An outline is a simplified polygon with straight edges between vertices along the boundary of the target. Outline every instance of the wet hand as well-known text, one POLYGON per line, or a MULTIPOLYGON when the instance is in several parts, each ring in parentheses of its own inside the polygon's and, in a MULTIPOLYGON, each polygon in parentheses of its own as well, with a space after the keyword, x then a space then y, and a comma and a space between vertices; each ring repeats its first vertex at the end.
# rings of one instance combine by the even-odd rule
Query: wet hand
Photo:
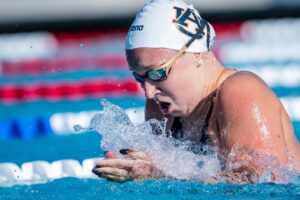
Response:
POLYGON ((130 180, 134 180, 152 178, 157 178, 162 177, 162 173, 155 167, 150 158, 145 152, 129 150, 130 149, 124 149, 120 150, 120 154, 126 155, 127 159, 125 158, 118 158, 111 152, 105 153, 106 159, 98 161, 93 169, 93 173, 102 178, 106 178, 107 180, 119 182, 124 182, 130 180))

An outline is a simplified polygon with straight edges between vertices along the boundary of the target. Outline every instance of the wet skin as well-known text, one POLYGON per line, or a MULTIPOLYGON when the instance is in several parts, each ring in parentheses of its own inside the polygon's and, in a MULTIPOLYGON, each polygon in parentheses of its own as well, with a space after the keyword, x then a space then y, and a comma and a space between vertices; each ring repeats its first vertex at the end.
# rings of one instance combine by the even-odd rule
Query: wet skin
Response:
MULTIPOLYGON (((187 53, 172 66, 167 80, 156 82, 146 78, 143 87, 147 99, 146 106, 146 119, 168 117, 168 129, 172 124, 175 117, 180 117, 184 133, 194 133, 186 135, 186 139, 197 141, 202 137, 203 121, 207 115, 209 106, 213 102, 212 114, 209 119, 208 134, 211 144, 219 149, 224 158, 224 166, 230 166, 230 164, 242 162, 247 158, 249 159, 248 166, 242 166, 230 172, 223 172, 227 175, 246 172, 260 176, 265 168, 260 163, 262 155, 274 157, 279 163, 280 167, 287 169, 291 164, 294 171, 300 173, 300 147, 295 135, 290 119, 280 101, 267 85, 255 74, 248 72, 237 72, 230 69, 226 69, 217 61, 212 53, 199 54, 187 53), (233 148, 237 149, 235 155, 230 154, 233 148), (211 98, 215 91, 217 96, 211 98)), ((164 176, 151 164, 151 159, 143 152, 128 153, 126 158, 117 158, 110 152, 106 160, 99 161, 94 169, 94 173, 101 177, 116 181, 123 181, 135 179, 156 178, 164 176)), ((142 75, 148 70, 153 68, 167 61, 176 51, 164 49, 138 48, 127 52, 127 57, 130 69, 142 75)), ((277 176, 279 172, 273 171, 273 180, 279 179, 277 176)), ((229 179, 229 181, 238 182, 237 180, 229 179)), ((250 179, 244 182, 252 182, 250 179)))

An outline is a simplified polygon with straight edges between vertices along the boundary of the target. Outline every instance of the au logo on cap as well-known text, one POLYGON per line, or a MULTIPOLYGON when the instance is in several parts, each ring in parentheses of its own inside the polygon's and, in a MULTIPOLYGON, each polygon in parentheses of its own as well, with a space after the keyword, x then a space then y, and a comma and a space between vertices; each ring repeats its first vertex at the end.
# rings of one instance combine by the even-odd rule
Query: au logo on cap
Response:
POLYGON ((175 20, 172 21, 177 25, 177 28, 183 33, 189 36, 190 37, 196 37, 196 39, 201 39, 204 35, 203 30, 204 28, 201 22, 200 16, 197 16, 193 10, 189 8, 185 9, 177 7, 174 7, 174 8, 176 12, 175 20), (195 27, 195 30, 192 31, 190 27, 192 24, 190 23, 194 23, 195 27))

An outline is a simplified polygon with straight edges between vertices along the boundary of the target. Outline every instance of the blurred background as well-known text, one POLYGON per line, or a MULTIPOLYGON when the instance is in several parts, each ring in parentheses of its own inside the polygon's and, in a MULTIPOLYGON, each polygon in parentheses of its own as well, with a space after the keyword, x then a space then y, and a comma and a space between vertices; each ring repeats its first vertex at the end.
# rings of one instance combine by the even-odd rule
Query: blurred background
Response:
MULTIPOLYGON (((147 0, 116 0, 112 1, 96 0, 54 0, 50 1, 32 0, 0 0, 0 163, 11 162, 20 165, 25 162, 40 160, 52 161, 63 159, 74 159, 80 161, 87 158, 103 156, 103 152, 99 147, 101 136, 94 132, 74 132, 73 125, 78 124, 87 126, 93 114, 102 110, 99 100, 103 98, 126 109, 134 123, 143 120, 143 110, 145 99, 139 86, 133 79, 127 68, 124 52, 124 44, 126 33, 136 13, 147 0)), ((300 135, 300 0, 253 0, 249 1, 227 0, 187 0, 197 8, 202 16, 213 24, 217 33, 217 39, 213 50, 224 65, 235 69, 252 71, 262 77, 280 98, 291 117, 298 139, 300 135)))

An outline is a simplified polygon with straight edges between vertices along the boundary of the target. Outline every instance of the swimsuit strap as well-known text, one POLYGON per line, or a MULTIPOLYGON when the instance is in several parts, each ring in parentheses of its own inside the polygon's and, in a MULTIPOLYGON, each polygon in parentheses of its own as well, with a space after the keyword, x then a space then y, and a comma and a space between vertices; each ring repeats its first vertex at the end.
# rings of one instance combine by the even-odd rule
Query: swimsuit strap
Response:
POLYGON ((227 69, 222 69, 222 70, 218 75, 216 81, 214 82, 212 88, 214 89, 212 91, 216 90, 218 86, 218 84, 221 78, 225 73, 229 72, 229 70, 227 69))
POLYGON ((211 95, 210 99, 209 97, 210 102, 210 106, 205 119, 204 124, 202 131, 202 135, 201 142, 205 144, 209 141, 209 137, 207 133, 209 125, 209 121, 211 117, 213 109, 214 103, 214 98, 216 97, 218 89, 218 84, 221 78, 225 73, 229 72, 229 70, 227 69, 223 69, 218 75, 216 81, 214 83, 212 88, 213 88, 211 95))

